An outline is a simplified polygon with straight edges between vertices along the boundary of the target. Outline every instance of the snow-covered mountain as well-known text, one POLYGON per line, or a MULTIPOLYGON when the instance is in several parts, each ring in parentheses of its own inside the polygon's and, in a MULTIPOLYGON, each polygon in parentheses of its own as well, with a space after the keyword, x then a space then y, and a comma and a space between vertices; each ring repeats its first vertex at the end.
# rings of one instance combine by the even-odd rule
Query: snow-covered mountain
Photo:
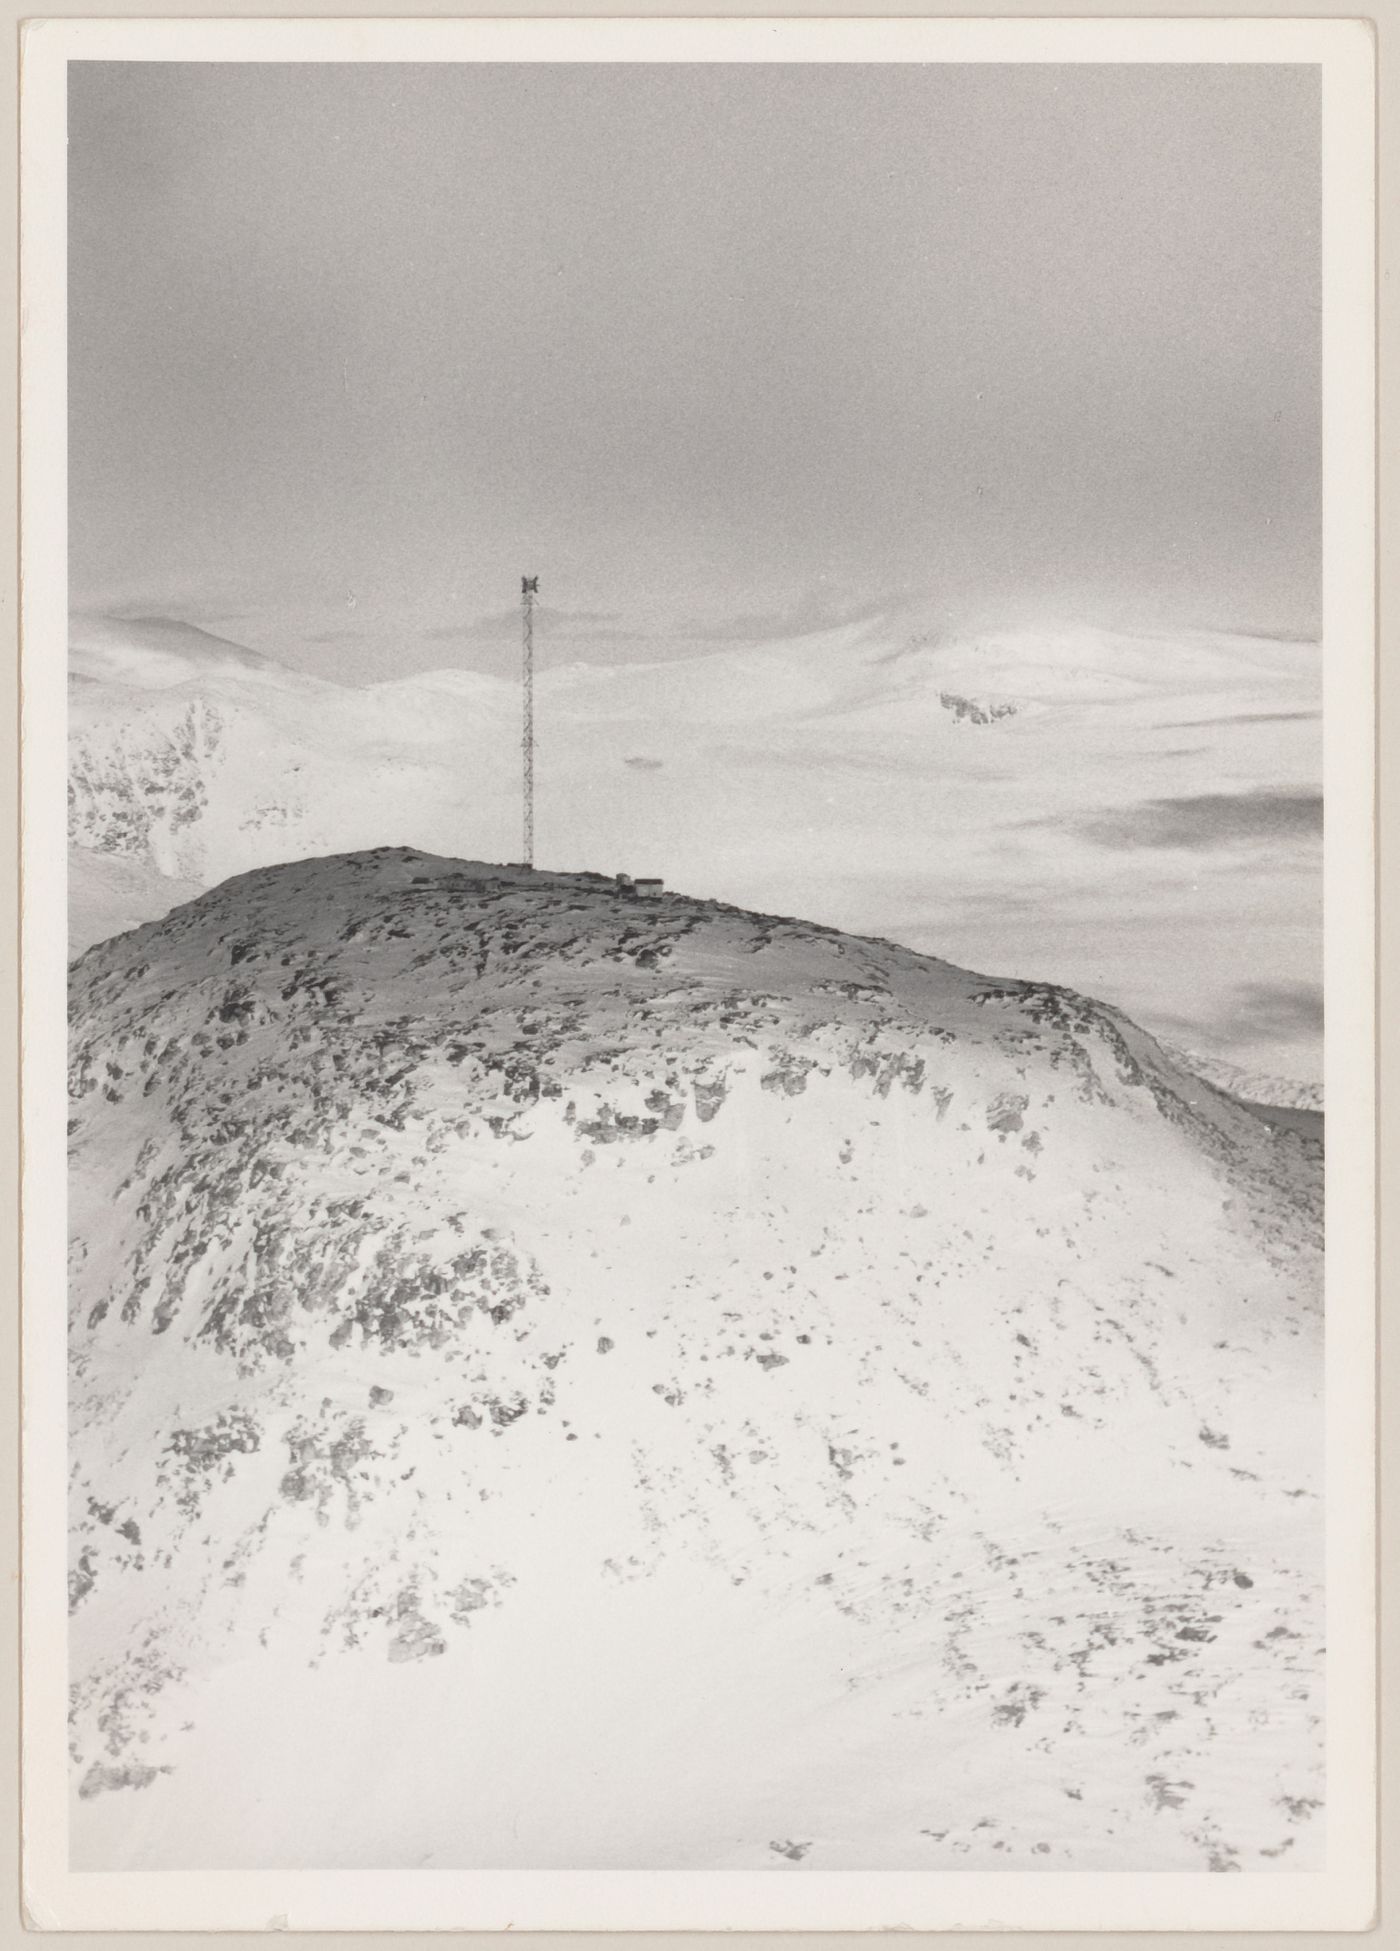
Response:
POLYGON ((1324 1108, 1321 1086, 1296 1083, 1264 1073, 1250 1072, 1222 1060, 1209 1058, 1181 1050, 1164 1041, 1162 1048, 1173 1058, 1203 1081, 1236 1098, 1260 1107, 1273 1107, 1321 1117, 1324 1108))
POLYGON ((671 894, 639 902, 608 883, 384 849, 254 871, 86 954, 72 970, 71 1623, 74 1868, 374 1867, 1282 1869, 1322 1863, 1319 1153, 1190 1076, 1123 1015, 1062 989, 979 976, 897 946, 671 894))
MULTIPOLYGON (((1318 1024, 1297 1006, 1320 982, 1318 647, 1207 633, 1146 637, 1090 630, 939 637, 898 611, 794 639, 747 643, 669 661, 544 669, 538 682, 537 858, 559 869, 628 865, 751 907, 804 913, 835 926, 1102 994, 1189 1047, 1257 1071, 1313 1083, 1320 1077, 1318 1024)), ((71 798, 73 950, 167 910, 198 887, 280 860, 387 844, 508 860, 519 853, 518 690, 502 678, 446 670, 358 688, 311 679, 188 628, 79 619, 74 623, 71 798)))

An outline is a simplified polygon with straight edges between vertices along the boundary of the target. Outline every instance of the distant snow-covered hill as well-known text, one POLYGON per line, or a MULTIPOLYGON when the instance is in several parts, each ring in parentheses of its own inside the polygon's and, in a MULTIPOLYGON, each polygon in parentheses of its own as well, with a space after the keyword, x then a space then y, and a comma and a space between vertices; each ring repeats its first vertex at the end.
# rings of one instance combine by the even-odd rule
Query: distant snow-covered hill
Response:
POLYGON ((235 642, 169 617, 122 618, 74 613, 69 622, 69 676, 89 682, 158 690, 185 683, 206 681, 214 677, 263 676, 276 680, 277 662, 235 642))
POLYGON ((410 827, 437 835, 461 819, 464 807, 504 800, 512 698, 504 684, 425 686, 407 699, 395 684, 362 691, 312 679, 200 633, 90 625, 76 630, 70 682, 69 842, 85 856, 86 877, 76 882, 70 933, 74 952, 103 936, 85 904, 108 861, 108 903, 131 867, 177 882, 207 886, 255 866, 344 847, 395 841, 410 827))
MULTIPOLYGON (((752 907, 804 911, 828 923, 1104 994, 1183 1043, 1246 1068, 1310 1082, 1318 1079, 1318 1026, 1298 1004, 1320 981, 1319 664, 1317 646, 1199 632, 1152 638, 1085 629, 940 638, 898 612, 823 632, 650 663, 545 668, 538 684, 537 856, 552 867, 655 872, 752 907)), ((86 859, 74 886, 72 947, 103 938, 135 886, 126 926, 149 917, 153 875, 171 880, 171 896, 277 861, 386 844, 507 859, 520 853, 519 696, 513 683, 469 671, 429 672, 358 689, 311 679, 186 627, 78 620, 73 631, 71 834, 86 859)))
POLYGON ((86 954, 72 970, 71 1621, 74 1868, 751 1868, 1317 1869, 1323 1860, 1319 1152, 1194 1079, 1124 1016, 1062 989, 978 976, 897 946, 671 894, 639 903, 606 883, 385 850, 254 871, 86 954))
POLYGON ((1207 1083, 1247 1103, 1321 1114, 1323 1107, 1323 1094, 1320 1085, 1299 1084, 1264 1073, 1250 1072, 1224 1061, 1181 1051, 1164 1042, 1163 1048, 1177 1061, 1207 1083))

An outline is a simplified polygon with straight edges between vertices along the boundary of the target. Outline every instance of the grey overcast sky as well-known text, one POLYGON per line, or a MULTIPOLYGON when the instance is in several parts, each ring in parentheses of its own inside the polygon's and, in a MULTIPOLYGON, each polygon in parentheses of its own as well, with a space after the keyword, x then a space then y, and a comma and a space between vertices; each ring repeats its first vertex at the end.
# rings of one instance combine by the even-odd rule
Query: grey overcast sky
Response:
POLYGON ((1311 634, 1319 606, 1319 83, 1314 68, 1252 66, 409 66, 84 63, 70 69, 71 582, 76 607, 188 619, 327 674, 358 678, 452 662, 494 668, 508 654, 500 623, 525 569, 537 572, 570 655, 616 658, 914 601, 951 623, 1166 622, 1311 634))

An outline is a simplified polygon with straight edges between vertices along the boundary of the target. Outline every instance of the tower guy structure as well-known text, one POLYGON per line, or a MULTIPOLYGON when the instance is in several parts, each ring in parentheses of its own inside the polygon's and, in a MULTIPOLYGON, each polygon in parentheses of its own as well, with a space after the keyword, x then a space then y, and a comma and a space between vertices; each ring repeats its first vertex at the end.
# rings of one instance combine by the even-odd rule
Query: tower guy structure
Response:
POLYGON ((521 583, 523 716, 522 733, 523 785, 523 860, 526 867, 534 868, 534 602, 538 589, 539 576, 524 576, 521 583))

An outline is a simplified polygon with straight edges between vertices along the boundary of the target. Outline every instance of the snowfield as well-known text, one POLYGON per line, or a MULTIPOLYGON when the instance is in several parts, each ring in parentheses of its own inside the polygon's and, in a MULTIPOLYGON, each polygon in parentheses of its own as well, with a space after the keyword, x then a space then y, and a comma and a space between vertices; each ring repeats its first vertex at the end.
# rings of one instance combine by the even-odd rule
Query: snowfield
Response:
MULTIPOLYGON (((836 629, 657 662, 556 665, 538 676, 538 859, 557 868, 630 868, 752 908, 803 913, 832 926, 1102 996, 1200 1056, 1309 1086, 1321 1083, 1320 654, 1318 645, 1211 632, 1019 631, 958 640, 929 629, 916 612, 893 611, 836 629)), ((520 851, 519 694, 516 682, 471 671, 432 671, 359 688, 312 678, 182 624, 74 618, 70 659, 73 953, 235 874, 292 858, 398 843, 450 855, 511 859, 520 851)))
POLYGON ((85 954, 72 969, 71 1563, 72 1861, 75 1870, 261 1867, 1284 1870, 1322 1867, 1321 1150, 1200 1080, 1119 1012, 1061 988, 976 975, 902 947, 672 894, 636 902, 602 878, 517 871, 394 848, 259 868, 85 954))

